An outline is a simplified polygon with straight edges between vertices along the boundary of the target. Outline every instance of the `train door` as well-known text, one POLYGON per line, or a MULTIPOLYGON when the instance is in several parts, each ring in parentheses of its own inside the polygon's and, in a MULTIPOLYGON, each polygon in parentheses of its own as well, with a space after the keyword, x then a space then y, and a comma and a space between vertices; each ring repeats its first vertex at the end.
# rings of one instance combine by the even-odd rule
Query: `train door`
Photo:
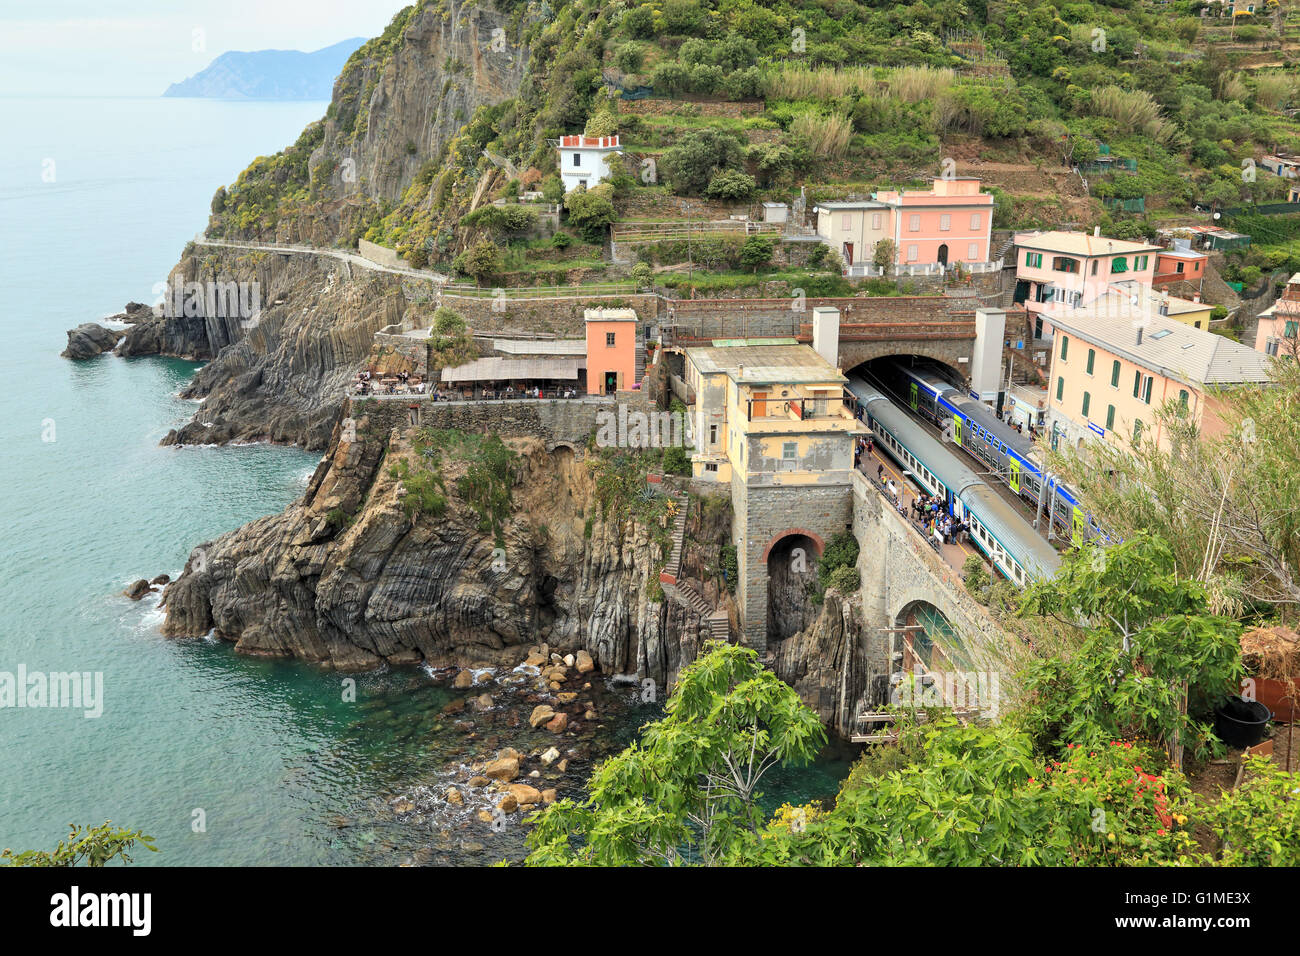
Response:
POLYGON ((958 415, 954 414, 953 419, 953 442, 958 446, 962 446, 962 420, 958 415))
POLYGON ((1015 493, 1019 494, 1020 490, 1020 472, 1021 466, 1019 461, 1013 457, 1008 456, 1009 468, 1008 487, 1015 493))
POLYGON ((914 381, 910 383, 909 396, 909 403, 912 410, 915 411, 918 409, 918 384, 914 381))
POLYGON ((1074 506, 1072 514, 1072 527, 1071 542, 1076 547, 1081 547, 1086 541, 1088 537, 1088 521, 1080 507, 1074 506))

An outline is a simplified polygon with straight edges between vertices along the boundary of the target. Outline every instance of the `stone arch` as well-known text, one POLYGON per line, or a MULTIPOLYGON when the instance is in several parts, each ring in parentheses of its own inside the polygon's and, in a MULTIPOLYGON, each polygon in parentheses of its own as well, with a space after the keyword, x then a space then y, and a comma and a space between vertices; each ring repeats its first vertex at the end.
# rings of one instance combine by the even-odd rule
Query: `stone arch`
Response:
POLYGON ((764 551, 767 599, 766 617, 767 641, 778 642, 805 629, 815 621, 818 610, 810 598, 816 589, 819 559, 824 550, 823 540, 814 533, 803 529, 787 529, 773 539, 764 551))
POLYGON ((878 359, 891 357, 904 358, 915 356, 941 363, 958 372, 963 381, 968 378, 968 364, 974 348, 974 337, 956 337, 941 339, 909 339, 904 331, 897 336, 888 340, 861 342, 841 342, 839 355, 840 365, 848 374, 864 363, 878 359), (967 362, 957 361, 964 358, 967 362))
MULTIPOLYGON (((940 349, 930 350, 904 351, 896 343, 879 350, 880 354, 864 359, 850 369, 846 365, 846 374, 851 377, 864 371, 870 371, 870 363, 891 360, 901 360, 906 364, 909 359, 921 358, 931 362, 935 362, 943 366, 948 376, 962 382, 968 382, 969 378, 964 366, 954 363, 951 356, 945 357, 940 349)), ((911 348, 910 343, 903 348, 911 348)))
MULTIPOLYGON (((952 622, 954 616, 932 601, 932 595, 908 594, 891 617, 891 627, 896 628, 918 625, 924 629, 913 635, 911 642, 917 657, 928 670, 973 669, 970 650, 952 622)), ((897 647, 902 648, 904 642, 901 636, 897 647)))
POLYGON ((554 452, 559 449, 566 449, 576 455, 581 450, 578 444, 572 441, 566 440, 555 440, 547 442, 546 449, 548 453, 554 452))
POLYGON ((825 541, 822 536, 813 531, 803 528, 786 528, 773 535, 766 545, 762 553, 761 560, 765 566, 773 549, 782 539, 792 536, 804 536, 811 540, 816 547, 818 558, 825 552, 825 541))

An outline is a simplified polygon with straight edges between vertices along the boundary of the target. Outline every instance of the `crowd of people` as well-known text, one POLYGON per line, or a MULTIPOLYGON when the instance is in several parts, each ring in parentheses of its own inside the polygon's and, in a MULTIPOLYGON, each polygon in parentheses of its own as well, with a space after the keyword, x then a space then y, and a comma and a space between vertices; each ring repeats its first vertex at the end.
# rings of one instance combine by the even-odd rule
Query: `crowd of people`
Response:
POLYGON ((375 381, 372 372, 368 370, 358 372, 353 383, 354 392, 358 395, 387 394, 424 394, 426 385, 417 377, 413 378, 409 372, 403 371, 394 376, 375 381))
POLYGON ((914 522, 924 527, 929 535, 941 544, 954 544, 960 541, 969 528, 967 523, 958 519, 947 511, 945 499, 937 496, 920 496, 911 503, 911 517, 914 522))
POLYGON ((490 400, 559 398, 570 399, 579 397, 579 391, 573 386, 549 389, 539 386, 522 386, 518 388, 511 384, 503 385, 496 383, 478 388, 452 389, 444 391, 434 383, 426 384, 406 371, 376 381, 371 371, 364 370, 357 373, 353 383, 353 389, 356 395, 395 394, 425 394, 427 390, 432 401, 490 400))

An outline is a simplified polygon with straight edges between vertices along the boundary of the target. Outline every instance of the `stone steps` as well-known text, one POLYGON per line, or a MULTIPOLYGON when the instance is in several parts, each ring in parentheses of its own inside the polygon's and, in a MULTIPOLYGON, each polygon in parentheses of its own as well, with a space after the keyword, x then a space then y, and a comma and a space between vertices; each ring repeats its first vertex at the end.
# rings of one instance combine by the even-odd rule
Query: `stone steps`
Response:
POLYGON ((730 635, 730 621, 726 612, 717 609, 704 598, 694 586, 679 579, 684 548, 684 539, 687 517, 688 496, 681 493, 671 493, 672 498, 678 503, 679 509, 671 532, 672 548, 668 562, 660 575, 660 582, 666 596, 673 598, 685 605, 706 621, 711 638, 727 640, 730 635))

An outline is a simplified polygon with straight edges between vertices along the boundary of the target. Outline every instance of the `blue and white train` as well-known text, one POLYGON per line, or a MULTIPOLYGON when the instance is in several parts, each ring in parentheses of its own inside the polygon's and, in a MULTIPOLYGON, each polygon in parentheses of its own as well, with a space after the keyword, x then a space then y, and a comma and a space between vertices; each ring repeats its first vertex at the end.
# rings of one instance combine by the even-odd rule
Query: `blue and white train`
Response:
POLYGON ((947 511, 970 525, 969 537, 1000 573, 1019 586, 1053 576, 1060 567, 1059 555, 1005 499, 879 390, 860 378, 850 378, 848 389, 856 397, 864 419, 874 431, 878 447, 893 458, 927 493, 944 498, 947 511))
POLYGON ((921 367, 913 369, 896 362, 891 367, 901 394, 914 411, 951 433, 951 441, 988 468, 1001 482, 1036 508, 1050 514, 1054 524, 1078 546, 1103 533, 1079 504, 1078 499, 1069 487, 1050 476, 1044 485, 1043 470, 1036 458, 1034 441, 998 419, 988 407, 964 394, 931 370, 921 367))

